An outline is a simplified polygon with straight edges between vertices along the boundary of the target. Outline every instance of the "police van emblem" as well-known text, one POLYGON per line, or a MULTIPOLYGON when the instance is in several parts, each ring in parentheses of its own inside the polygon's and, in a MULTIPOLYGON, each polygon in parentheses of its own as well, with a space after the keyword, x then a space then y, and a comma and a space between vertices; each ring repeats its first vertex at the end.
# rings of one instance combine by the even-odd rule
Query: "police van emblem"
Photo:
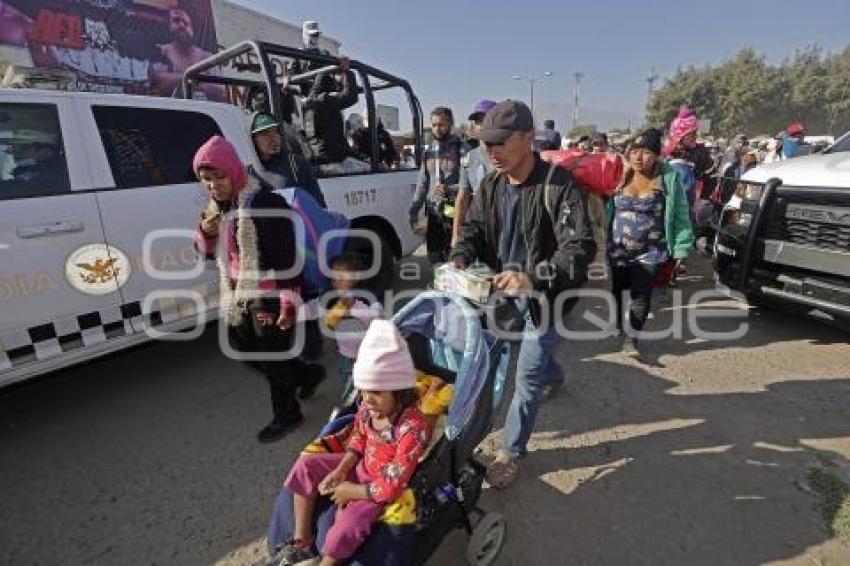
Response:
POLYGON ((74 251, 66 260, 65 271, 66 278, 71 285, 80 292, 92 295, 103 295, 115 291, 128 281, 131 269, 130 263, 126 255, 116 247, 103 244, 89 244, 74 251))

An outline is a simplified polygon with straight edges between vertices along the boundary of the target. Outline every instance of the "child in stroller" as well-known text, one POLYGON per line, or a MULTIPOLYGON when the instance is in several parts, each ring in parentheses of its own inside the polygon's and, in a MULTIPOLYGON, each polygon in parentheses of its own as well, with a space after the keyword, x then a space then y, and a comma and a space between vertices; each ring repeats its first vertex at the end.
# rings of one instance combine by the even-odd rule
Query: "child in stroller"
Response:
POLYGON ((399 498, 430 440, 431 428, 418 410, 413 363, 404 340, 391 322, 378 320, 372 323, 363 340, 353 371, 354 386, 360 391, 361 400, 344 453, 312 454, 302 455, 293 466, 285 485, 293 494, 295 518, 294 537, 281 551, 282 564, 293 565, 317 558, 312 535, 312 518, 315 501, 319 496, 328 496, 338 507, 334 523, 326 535, 322 550, 321 566, 333 566, 353 555, 371 531, 372 526, 381 514, 386 503, 399 498))
MULTIPOLYGON (((362 566, 424 564, 447 535, 456 528, 464 528, 470 536, 466 558, 470 564, 488 565, 498 556, 505 534, 505 521, 498 513, 484 513, 477 505, 486 468, 474 458, 474 450, 491 428, 493 415, 501 401, 508 360, 505 346, 483 329, 478 312, 459 296, 426 291, 406 305, 393 319, 406 339, 416 368, 422 373, 453 383, 454 397, 446 413, 438 419, 431 444, 400 497, 386 507, 366 540, 349 560, 350 564, 362 566)), ((294 514, 292 492, 285 486, 275 504, 268 536, 269 553, 278 565, 281 546, 294 537, 294 514)), ((354 417, 343 414, 327 425, 318 439, 306 448, 304 452, 330 452, 342 450, 342 438, 354 417)), ((325 540, 336 511, 330 501, 320 499, 314 511, 318 544, 325 540)))

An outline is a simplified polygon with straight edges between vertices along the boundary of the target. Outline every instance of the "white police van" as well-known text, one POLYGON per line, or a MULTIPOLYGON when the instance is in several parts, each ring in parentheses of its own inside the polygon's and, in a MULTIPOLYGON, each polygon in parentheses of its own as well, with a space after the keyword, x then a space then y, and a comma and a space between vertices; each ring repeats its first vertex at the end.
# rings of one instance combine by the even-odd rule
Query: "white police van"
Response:
MULTIPOLYGON (((0 387, 140 343, 156 333, 197 327, 199 311, 214 317, 218 282, 215 263, 198 261, 191 236, 207 198, 190 169, 195 149, 215 133, 232 140, 244 162, 262 169, 248 133, 248 114, 239 107, 223 103, 135 96, 21 89, 0 89, 0 387)), ((422 242, 409 228, 408 215, 417 170, 393 170, 387 172, 319 179, 329 207, 352 217, 354 226, 374 231, 396 258, 410 253, 422 242)))

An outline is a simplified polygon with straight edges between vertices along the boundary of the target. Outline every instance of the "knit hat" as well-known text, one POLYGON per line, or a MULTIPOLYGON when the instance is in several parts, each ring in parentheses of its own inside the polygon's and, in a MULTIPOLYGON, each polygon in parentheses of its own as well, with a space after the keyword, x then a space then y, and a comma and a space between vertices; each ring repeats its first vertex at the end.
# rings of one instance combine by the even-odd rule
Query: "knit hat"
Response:
POLYGON ((221 136, 217 135, 212 137, 198 149, 193 160, 193 170, 197 176, 200 169, 204 167, 209 167, 223 172, 228 176, 237 192, 243 189, 247 181, 247 174, 244 166, 234 146, 221 136))
POLYGON ((682 106, 677 116, 672 122, 670 126, 670 135, 677 144, 686 136, 697 131, 699 126, 698 120, 691 109, 686 106, 682 106))
POLYGON ((661 150, 662 132, 655 128, 650 128, 640 133, 633 141, 629 147, 629 149, 647 149, 653 152, 657 155, 661 155, 661 150))
POLYGON ((371 391, 394 391, 415 388, 415 368, 405 340, 392 322, 387 320, 376 319, 370 325, 360 346, 352 373, 354 385, 357 389, 371 391))
POLYGON ((800 133, 804 133, 805 129, 803 124, 799 122, 794 122, 789 125, 786 130, 787 134, 791 136, 799 135, 800 133))

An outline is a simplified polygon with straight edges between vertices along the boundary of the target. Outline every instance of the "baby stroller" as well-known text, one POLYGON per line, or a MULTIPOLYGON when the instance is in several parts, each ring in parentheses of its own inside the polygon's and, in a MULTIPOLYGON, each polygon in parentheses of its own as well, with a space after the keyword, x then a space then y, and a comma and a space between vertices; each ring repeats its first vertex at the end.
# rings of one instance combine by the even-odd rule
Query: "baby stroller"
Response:
MULTIPOLYGON (((424 564, 451 531, 462 527, 469 535, 466 556, 468 564, 485 566, 491 564, 499 554, 506 532, 506 522, 499 513, 485 511, 477 506, 487 468, 474 457, 475 449, 491 429, 494 414, 501 403, 509 359, 507 346, 483 328, 479 312, 466 300, 456 295, 426 290, 410 302, 393 318, 394 322, 407 340, 416 369, 454 384, 454 396, 447 413, 438 421, 430 449, 417 468, 404 495, 387 509, 367 540, 349 563, 358 566, 424 564)), ((275 505, 268 537, 270 556, 293 535, 292 494, 284 488, 275 505)), ((319 549, 333 520, 334 507, 328 500, 320 500, 316 509, 316 538, 319 549)), ((338 415, 324 428, 322 438, 312 444, 320 450, 333 449, 333 434, 352 419, 349 415, 338 415)))

